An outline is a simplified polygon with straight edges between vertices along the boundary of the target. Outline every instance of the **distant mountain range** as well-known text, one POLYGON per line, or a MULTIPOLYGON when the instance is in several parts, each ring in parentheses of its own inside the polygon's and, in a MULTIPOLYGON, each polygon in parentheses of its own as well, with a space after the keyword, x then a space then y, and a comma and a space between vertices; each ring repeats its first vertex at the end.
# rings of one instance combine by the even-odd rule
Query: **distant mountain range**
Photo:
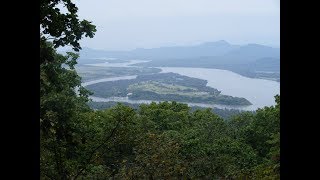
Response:
POLYGON ((164 47, 154 48, 148 49, 140 48, 130 51, 112 51, 96 50, 88 48, 83 48, 80 53, 80 59, 105 58, 136 59, 160 60, 169 59, 195 58, 204 57, 211 57, 216 56, 222 58, 223 62, 233 60, 244 62, 242 61, 252 61, 261 58, 267 57, 280 58, 280 48, 274 48, 257 44, 239 45, 233 45, 223 40, 215 42, 209 42, 198 45, 192 46, 182 46, 164 47))
POLYGON ((232 71, 248 77, 261 78, 280 81, 280 48, 276 48, 257 44, 237 45, 233 45, 223 40, 215 42, 209 42, 192 46, 185 46, 163 47, 147 49, 141 48, 129 51, 112 51, 96 50, 88 48, 83 48, 80 52, 80 57, 78 61, 79 64, 97 63, 101 63, 103 59, 105 60, 109 58, 115 58, 119 60, 130 60, 135 59, 146 60, 150 60, 150 62, 137 64, 141 66, 152 67, 190 67, 213 68, 224 69, 232 71))

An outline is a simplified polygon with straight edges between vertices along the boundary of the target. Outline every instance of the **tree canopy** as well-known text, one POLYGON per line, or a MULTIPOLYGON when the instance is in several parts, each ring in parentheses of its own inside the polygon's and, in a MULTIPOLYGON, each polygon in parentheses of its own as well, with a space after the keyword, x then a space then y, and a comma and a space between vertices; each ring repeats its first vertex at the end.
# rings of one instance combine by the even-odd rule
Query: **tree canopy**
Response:
POLYGON ((79 41, 83 36, 92 38, 96 31, 96 27, 86 20, 79 20, 77 13, 78 9, 75 4, 70 1, 72 0, 40 0, 40 62, 51 61, 53 60, 53 51, 52 47, 48 46, 46 42, 52 39, 53 47, 56 48, 61 47, 68 45, 72 47, 74 51, 79 51, 81 48, 79 41), (66 8, 66 13, 62 13, 60 7, 58 6, 66 8))
POLYGON ((48 179, 69 179, 75 175, 75 169, 78 169, 82 154, 76 150, 83 147, 79 144, 82 140, 79 136, 80 131, 78 122, 80 114, 90 111, 86 103, 88 99, 89 92, 81 86, 81 80, 74 68, 78 55, 69 51, 66 56, 56 53, 56 48, 61 46, 70 45, 75 51, 79 51, 80 47, 79 41, 83 35, 93 37, 96 27, 86 20, 79 21, 77 14, 77 7, 69 0, 41 0, 40 3, 40 164, 41 178, 48 179), (67 13, 61 13, 58 5, 66 7, 67 13))

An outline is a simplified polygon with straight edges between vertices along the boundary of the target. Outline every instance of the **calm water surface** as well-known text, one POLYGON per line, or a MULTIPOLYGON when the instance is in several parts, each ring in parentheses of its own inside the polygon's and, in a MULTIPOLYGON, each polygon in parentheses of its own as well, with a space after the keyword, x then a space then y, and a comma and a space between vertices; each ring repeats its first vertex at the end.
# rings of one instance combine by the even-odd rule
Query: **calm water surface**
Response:
MULTIPOLYGON (((245 77, 231 71, 218 69, 198 68, 172 67, 155 67, 162 70, 161 74, 171 72, 191 77, 207 80, 208 82, 208 86, 218 89, 221 93, 221 94, 245 98, 250 101, 254 105, 246 106, 228 106, 215 104, 191 103, 187 103, 191 106, 211 107, 246 110, 256 110, 257 108, 261 108, 265 106, 270 106, 275 104, 274 97, 276 94, 280 94, 280 83, 275 81, 260 79, 251 78, 245 77)), ((105 98, 95 97, 91 96, 92 100, 95 101, 105 102, 112 101, 135 103, 141 104, 142 103, 150 103, 150 100, 130 100, 126 97, 119 97, 105 98)), ((105 63, 89 64, 93 66, 112 67, 134 67, 130 65, 142 62, 147 62, 149 61, 134 60, 129 61, 131 62, 123 63, 105 63)), ((123 76, 121 77, 106 78, 87 82, 81 84, 84 86, 101 82, 121 80, 124 79, 133 79, 137 76, 123 76)))
POLYGON ((243 97, 250 101, 253 105, 248 109, 255 109, 266 106, 270 106, 275 104, 274 97, 276 94, 280 94, 280 83, 275 81, 260 79, 251 78, 245 77, 233 72, 226 70, 215 69, 199 68, 193 68, 171 67, 161 67, 162 71, 161 73, 173 72, 178 74, 196 78, 203 79, 208 81, 208 86, 215 88, 221 91, 222 94, 227 95, 238 97, 243 97))

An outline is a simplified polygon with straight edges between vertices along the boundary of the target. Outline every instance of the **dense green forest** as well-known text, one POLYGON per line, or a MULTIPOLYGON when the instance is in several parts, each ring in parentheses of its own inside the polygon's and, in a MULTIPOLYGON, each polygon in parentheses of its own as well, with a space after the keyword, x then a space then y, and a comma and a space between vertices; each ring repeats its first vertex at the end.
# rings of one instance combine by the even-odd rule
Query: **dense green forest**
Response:
POLYGON ((70 52, 65 55, 57 54, 56 48, 67 45, 72 46, 75 52, 81 49, 79 41, 83 36, 93 37, 96 29, 88 20, 79 20, 77 14, 77 7, 69 0, 41 0, 40 5, 40 105, 40 179, 187 179, 279 179, 280 161, 280 96, 275 97, 276 105, 259 109, 254 113, 244 113, 234 116, 228 120, 224 120, 208 109, 191 111, 188 105, 174 102, 154 103, 147 105, 142 105, 136 110, 128 106, 119 104, 112 108, 96 111, 92 110, 87 104, 90 92, 81 86, 81 80, 74 68, 78 55, 70 52), (64 14, 56 7, 58 3, 63 3, 69 13, 64 14))
MULTIPOLYGON (((224 119, 228 119, 233 116, 239 114, 245 111, 243 111, 236 109, 222 109, 214 107, 211 111, 224 119)), ((95 110, 102 110, 110 108, 117 105, 119 103, 114 101, 104 102, 100 102, 90 101, 87 103, 89 106, 89 107, 95 110)), ((140 105, 141 104, 135 104, 124 102, 123 102, 120 104, 128 106, 136 110, 139 109, 140 105)), ((191 112, 192 112, 196 110, 202 110, 207 109, 209 108, 197 106, 191 106, 190 108, 191 112)), ((251 112, 254 113, 254 111, 251 112)))

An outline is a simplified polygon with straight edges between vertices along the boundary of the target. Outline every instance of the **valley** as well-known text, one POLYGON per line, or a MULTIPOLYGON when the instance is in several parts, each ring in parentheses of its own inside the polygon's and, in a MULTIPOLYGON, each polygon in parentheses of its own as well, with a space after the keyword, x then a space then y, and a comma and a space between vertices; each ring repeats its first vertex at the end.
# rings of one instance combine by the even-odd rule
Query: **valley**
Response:
POLYGON ((240 46, 236 45, 232 45, 224 41, 217 41, 219 42, 206 43, 195 46, 185 47, 166 47, 151 49, 138 49, 131 51, 103 51, 86 48, 81 52, 79 62, 75 67, 82 79, 82 83, 86 88, 92 92, 94 97, 99 98, 104 98, 104 103, 117 99, 118 101, 137 104, 153 102, 174 101, 186 103, 193 107, 197 106, 224 109, 253 110, 275 104, 272 100, 274 95, 279 93, 280 85, 280 72, 279 49, 260 45, 252 44, 240 46))

